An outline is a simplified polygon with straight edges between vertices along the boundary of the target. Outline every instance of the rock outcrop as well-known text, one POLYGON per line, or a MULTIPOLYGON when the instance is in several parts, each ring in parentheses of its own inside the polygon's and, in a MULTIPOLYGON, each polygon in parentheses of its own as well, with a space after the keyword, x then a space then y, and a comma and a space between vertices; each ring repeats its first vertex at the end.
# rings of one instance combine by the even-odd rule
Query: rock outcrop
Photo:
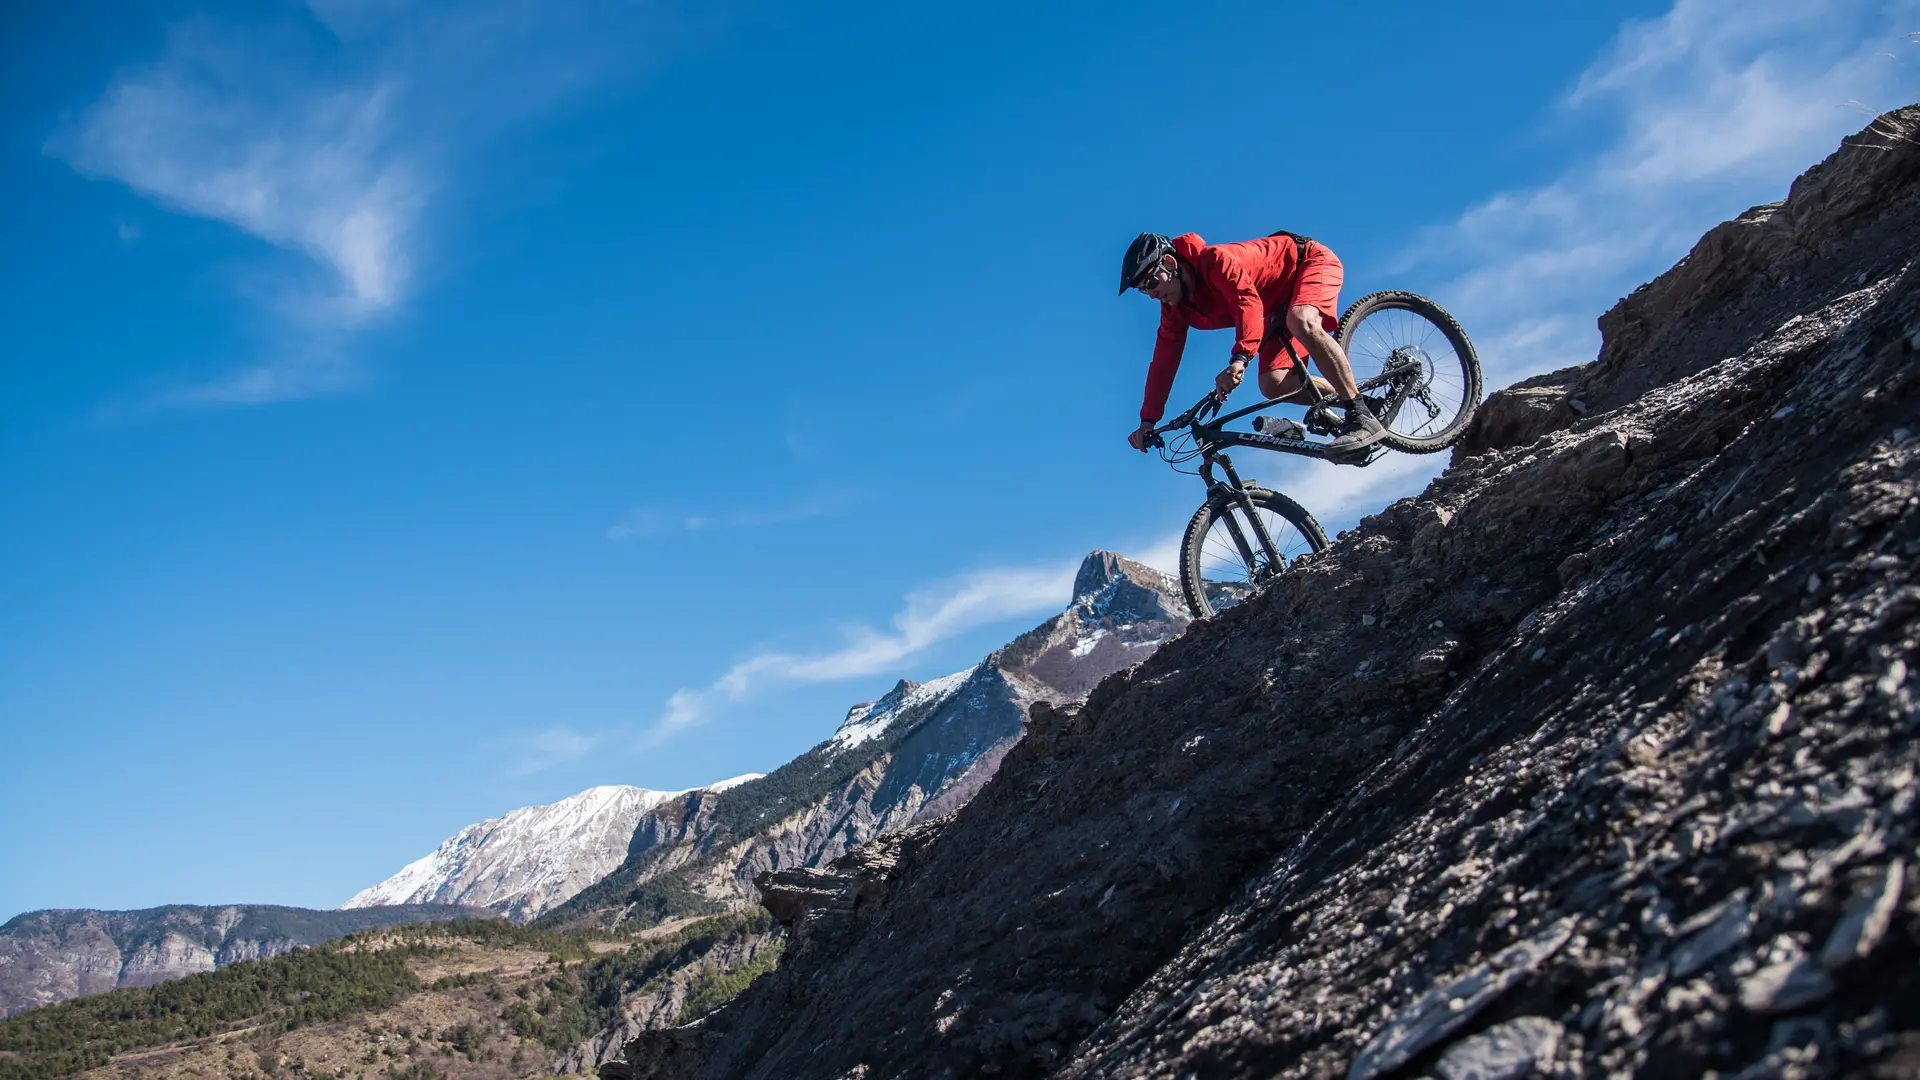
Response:
POLYGON ((706 1017, 685 1028, 676 1027, 679 1017, 701 980, 732 972, 751 971, 771 965, 777 958, 783 943, 778 933, 750 935, 741 940, 716 945, 620 1001, 617 1021, 560 1058, 553 1068, 564 1076, 589 1073, 602 1063, 620 1060, 623 1049, 638 1040, 651 1050, 630 1060, 655 1061, 662 1058, 672 1059, 677 1049, 697 1046, 697 1036, 690 1038, 688 1031, 703 1032, 707 1029, 706 1017))
POLYGON ((880 880, 823 880, 789 889, 797 932, 781 968, 647 1066, 650 1076, 753 1078, 1310 1076, 1913 1075, 1920 1067, 1920 878, 1915 856, 1920 762, 1920 155, 1918 107, 1887 116, 1793 186, 1790 198, 1714 230, 1685 261, 1605 316, 1602 357, 1524 407, 1489 409, 1479 442, 1421 496, 1396 502, 1262 592, 1100 684, 1081 707, 1039 707, 986 786, 951 819, 913 832, 880 880))

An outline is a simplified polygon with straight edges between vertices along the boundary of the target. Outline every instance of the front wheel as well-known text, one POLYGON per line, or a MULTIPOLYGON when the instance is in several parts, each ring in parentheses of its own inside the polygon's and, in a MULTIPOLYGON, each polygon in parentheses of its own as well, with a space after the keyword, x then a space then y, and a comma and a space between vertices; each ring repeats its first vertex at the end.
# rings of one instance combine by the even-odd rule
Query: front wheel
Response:
POLYGON ((1366 378, 1362 394, 1377 405, 1375 412, 1387 427, 1380 443, 1403 452, 1430 453, 1449 448, 1462 436, 1481 398, 1481 372, 1475 349, 1453 317, 1430 299, 1405 291, 1385 291, 1367 295, 1350 306, 1340 320, 1337 337, 1357 377, 1366 378))
POLYGON ((1195 618, 1204 618, 1238 602, 1275 580, 1301 555, 1323 550, 1329 545, 1323 530, 1307 511, 1285 495, 1263 488, 1247 487, 1246 494, 1281 558, 1277 565, 1271 561, 1240 502, 1227 492, 1217 492, 1194 514, 1183 539, 1181 551, 1181 582, 1187 605, 1195 618))

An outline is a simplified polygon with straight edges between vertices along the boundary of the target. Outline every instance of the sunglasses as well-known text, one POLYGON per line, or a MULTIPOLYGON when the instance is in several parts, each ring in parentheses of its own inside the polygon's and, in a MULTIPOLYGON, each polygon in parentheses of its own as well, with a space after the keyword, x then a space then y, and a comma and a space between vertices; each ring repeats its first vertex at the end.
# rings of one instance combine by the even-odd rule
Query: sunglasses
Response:
POLYGON ((1144 293, 1165 284, 1172 279, 1173 273, 1162 263, 1150 269, 1140 278, 1135 287, 1144 293))

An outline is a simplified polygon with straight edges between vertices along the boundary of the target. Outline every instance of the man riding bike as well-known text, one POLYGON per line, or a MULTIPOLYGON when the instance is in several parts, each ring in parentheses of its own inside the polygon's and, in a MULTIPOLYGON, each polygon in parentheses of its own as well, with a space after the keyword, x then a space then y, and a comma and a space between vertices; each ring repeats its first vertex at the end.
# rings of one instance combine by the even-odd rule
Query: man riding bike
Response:
POLYGON ((1265 397, 1310 403, 1304 363, 1294 363, 1301 354, 1311 355, 1326 378, 1315 381, 1324 396, 1337 398, 1347 411, 1342 431, 1327 447, 1337 456, 1364 462, 1367 450, 1385 430, 1361 396, 1345 353, 1332 334, 1338 327, 1338 292, 1344 276, 1342 263, 1328 247, 1308 238, 1284 232, 1249 241, 1209 246, 1194 232, 1172 238, 1145 232, 1134 241, 1123 258, 1119 295, 1134 287, 1162 304, 1161 320, 1146 381, 1139 428, 1128 435, 1129 445, 1143 452, 1164 410, 1185 346, 1188 328, 1236 330, 1230 362, 1215 378, 1216 390, 1222 400, 1238 386, 1254 358, 1260 360, 1258 386, 1265 397))

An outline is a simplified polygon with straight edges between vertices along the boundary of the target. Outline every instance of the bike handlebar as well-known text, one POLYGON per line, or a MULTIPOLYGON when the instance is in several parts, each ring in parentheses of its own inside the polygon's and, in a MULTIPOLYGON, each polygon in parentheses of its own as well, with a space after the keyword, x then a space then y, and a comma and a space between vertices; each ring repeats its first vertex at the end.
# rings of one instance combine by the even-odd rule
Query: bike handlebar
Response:
POLYGON ((1172 420, 1153 429, 1155 434, 1173 429, 1187 426, 1197 420, 1203 420, 1209 416, 1217 414, 1223 403, 1218 391, 1209 391, 1207 395, 1189 409, 1172 420))

